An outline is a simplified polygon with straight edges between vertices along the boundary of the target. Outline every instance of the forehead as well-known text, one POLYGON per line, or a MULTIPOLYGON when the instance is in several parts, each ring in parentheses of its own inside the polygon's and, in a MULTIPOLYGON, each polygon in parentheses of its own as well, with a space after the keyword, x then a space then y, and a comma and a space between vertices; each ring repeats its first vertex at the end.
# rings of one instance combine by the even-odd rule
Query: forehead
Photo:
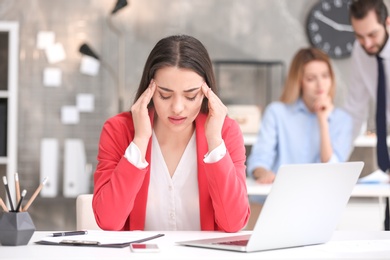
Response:
POLYGON ((351 23, 356 34, 363 36, 367 35, 376 31, 384 29, 383 25, 379 23, 376 14, 374 10, 372 10, 362 19, 356 19, 352 17, 351 22, 351 23))
POLYGON ((154 79, 158 87, 162 87, 167 88, 173 90, 184 90, 196 87, 200 87, 203 81, 203 78, 191 69, 187 69, 175 67, 165 67, 156 71, 154 79))
POLYGON ((304 74, 310 74, 321 73, 325 71, 328 71, 328 64, 324 61, 316 60, 315 60, 308 62, 304 67, 304 74))

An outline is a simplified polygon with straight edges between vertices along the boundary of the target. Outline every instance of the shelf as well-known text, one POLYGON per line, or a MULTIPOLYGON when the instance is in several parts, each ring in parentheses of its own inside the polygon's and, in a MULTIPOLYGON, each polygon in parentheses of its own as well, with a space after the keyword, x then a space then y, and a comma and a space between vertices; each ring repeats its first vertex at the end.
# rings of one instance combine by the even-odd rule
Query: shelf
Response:
POLYGON ((285 75, 285 69, 284 62, 280 60, 239 60, 223 59, 221 60, 213 60, 213 64, 219 95, 224 104, 231 105, 239 105, 243 104, 248 105, 255 105, 262 109, 274 100, 279 98, 280 94, 281 93, 285 75), (241 86, 245 85, 245 91, 236 85, 241 86))
POLYGON ((0 160, 0 165, 7 164, 8 162, 8 158, 6 157, 2 157, 1 155, 0 160))
POLYGON ((0 90, 0 98, 8 98, 9 96, 9 92, 8 91, 0 90))

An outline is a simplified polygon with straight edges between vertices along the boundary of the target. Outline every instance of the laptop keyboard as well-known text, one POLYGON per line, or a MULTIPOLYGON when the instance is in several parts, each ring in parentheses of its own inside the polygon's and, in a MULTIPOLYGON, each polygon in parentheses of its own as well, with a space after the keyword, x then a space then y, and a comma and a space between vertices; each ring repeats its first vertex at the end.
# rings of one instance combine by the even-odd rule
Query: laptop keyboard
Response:
POLYGON ((213 244, 228 245, 233 245, 242 246, 246 246, 249 240, 247 239, 243 240, 237 240, 233 241, 221 242, 215 243, 213 244))

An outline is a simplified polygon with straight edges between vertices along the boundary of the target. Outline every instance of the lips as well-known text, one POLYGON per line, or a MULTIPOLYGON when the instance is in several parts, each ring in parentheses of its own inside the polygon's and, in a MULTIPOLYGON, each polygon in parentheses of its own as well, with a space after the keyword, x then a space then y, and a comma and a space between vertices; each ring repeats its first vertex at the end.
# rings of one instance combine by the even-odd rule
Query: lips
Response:
POLYGON ((186 117, 168 117, 169 121, 174 124, 179 124, 183 123, 186 119, 186 117))

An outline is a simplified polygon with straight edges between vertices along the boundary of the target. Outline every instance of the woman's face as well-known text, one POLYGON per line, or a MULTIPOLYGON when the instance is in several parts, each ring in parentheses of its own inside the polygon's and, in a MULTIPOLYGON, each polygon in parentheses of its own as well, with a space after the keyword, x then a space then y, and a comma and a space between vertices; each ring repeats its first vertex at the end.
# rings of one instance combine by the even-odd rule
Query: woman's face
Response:
POLYGON ((328 96, 332 85, 332 80, 330 72, 327 63, 323 61, 313 60, 315 61, 311 61, 304 66, 303 76, 301 86, 302 84, 302 98, 306 105, 311 108, 312 104, 317 100, 328 96))
POLYGON ((193 127, 193 122, 199 113, 204 95, 201 90, 201 87, 204 82, 204 79, 192 70, 173 67, 166 67, 160 69, 155 73, 154 80, 156 84, 156 90, 152 98, 158 118, 157 120, 158 124, 169 130, 176 132, 180 132, 189 127, 193 127))

